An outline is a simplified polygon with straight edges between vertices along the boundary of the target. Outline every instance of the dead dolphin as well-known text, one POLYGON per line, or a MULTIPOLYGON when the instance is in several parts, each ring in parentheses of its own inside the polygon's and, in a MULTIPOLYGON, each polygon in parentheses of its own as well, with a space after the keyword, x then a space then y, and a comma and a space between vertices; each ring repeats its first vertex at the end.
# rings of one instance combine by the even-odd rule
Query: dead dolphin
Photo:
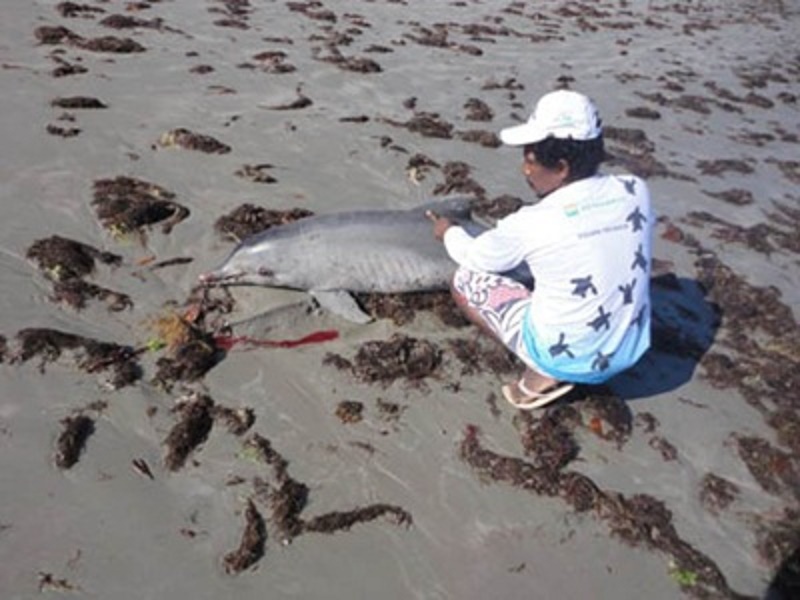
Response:
MULTIPOLYGON (((353 321, 364 322, 370 319, 358 307, 348 292, 368 292, 391 293, 447 289, 456 266, 448 256, 442 243, 433 238, 430 220, 425 217, 425 211, 430 210, 459 222, 469 222, 471 198, 455 197, 406 210, 369 210, 316 215, 271 228, 242 241, 218 269, 201 275, 199 280, 206 285, 256 285, 308 290, 321 306, 353 321)), ((469 223, 470 228, 482 229, 477 223, 469 223)))

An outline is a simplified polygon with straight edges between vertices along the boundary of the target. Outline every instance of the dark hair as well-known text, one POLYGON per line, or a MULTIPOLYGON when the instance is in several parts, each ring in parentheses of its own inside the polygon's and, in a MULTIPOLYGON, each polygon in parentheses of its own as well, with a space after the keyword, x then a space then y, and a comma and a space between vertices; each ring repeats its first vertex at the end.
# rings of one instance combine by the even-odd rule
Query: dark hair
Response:
POLYGON ((605 157, 603 134, 598 137, 590 140, 561 139, 553 137, 549 137, 537 143, 526 145, 524 149, 525 155, 533 153, 537 162, 549 169, 555 169, 561 160, 566 161, 569 166, 569 181, 574 181, 593 176, 597 173, 600 164, 605 157))

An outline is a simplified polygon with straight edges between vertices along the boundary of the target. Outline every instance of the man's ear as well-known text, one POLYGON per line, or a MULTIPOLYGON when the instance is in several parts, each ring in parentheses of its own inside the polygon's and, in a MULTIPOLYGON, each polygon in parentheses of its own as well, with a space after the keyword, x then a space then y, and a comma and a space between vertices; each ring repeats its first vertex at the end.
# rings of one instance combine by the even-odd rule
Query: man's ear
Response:
POLYGON ((564 159, 559 159, 556 169, 558 173, 563 179, 565 181, 569 180, 570 174, 571 176, 571 171, 569 163, 564 159))

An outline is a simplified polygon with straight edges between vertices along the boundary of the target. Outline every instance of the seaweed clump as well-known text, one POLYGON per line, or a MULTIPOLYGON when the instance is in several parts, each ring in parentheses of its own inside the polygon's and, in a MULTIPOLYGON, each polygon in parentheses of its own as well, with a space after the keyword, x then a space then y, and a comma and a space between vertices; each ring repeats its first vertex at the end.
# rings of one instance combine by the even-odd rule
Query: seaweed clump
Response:
POLYGON ((263 518, 255 506, 252 500, 248 500, 245 512, 245 526, 240 543, 238 548, 225 555, 223 562, 226 573, 231 574, 237 574, 247 569, 253 565, 264 555, 267 536, 265 524, 263 518))
POLYGON ((800 499, 800 473, 795 457, 788 453, 776 448, 768 440, 750 436, 733 435, 739 455, 754 478, 764 490, 777 495, 781 494, 785 489, 794 494, 795 498, 800 499))
POLYGON ((395 333, 389 341, 368 341, 360 347, 352 362, 340 356, 329 354, 324 360, 324 364, 332 364, 341 369, 349 369, 357 380, 366 383, 378 383, 387 386, 398 379, 404 379, 410 382, 419 382, 424 378, 433 374, 442 363, 442 351, 438 346, 428 341, 414 338, 395 333))
POLYGON ((499 375, 510 375, 518 372, 522 365, 521 361, 512 353, 503 346, 481 335, 476 337, 451 339, 447 343, 449 349, 455 356, 461 364, 461 375, 472 375, 487 372, 499 375))
POLYGON ((190 150, 194 150, 212 154, 226 154, 231 151, 231 147, 208 135, 198 134, 183 128, 177 128, 162 134, 158 142, 161 147, 178 147, 190 150))
POLYGON ((81 96, 73 96, 71 97, 61 97, 54 99, 51 103, 52 106, 65 109, 104 109, 108 106, 98 99, 93 97, 81 96))
POLYGON ((504 456, 482 447, 478 438, 479 430, 475 425, 469 425, 460 446, 460 455, 478 475, 483 482, 501 482, 540 494, 550 496, 556 495, 558 489, 558 472, 551 472, 542 466, 538 466, 516 457, 504 456))
POLYGON ((66 349, 75 352, 78 368, 88 373, 102 372, 110 369, 112 374, 108 383, 114 390, 134 383, 140 379, 142 374, 137 358, 140 351, 128 346, 124 346, 109 342, 104 342, 54 329, 40 328, 27 328, 18 332, 16 338, 19 346, 12 358, 12 362, 23 363, 37 356, 41 357, 39 368, 43 373, 46 364, 56 361, 66 349))
POLYGON ((133 304, 129 296, 85 281, 83 278, 93 272, 96 260, 112 266, 118 266, 121 262, 121 257, 115 254, 100 251, 89 245, 55 235, 48 238, 38 240, 29 248, 26 254, 27 258, 34 261, 47 278, 54 282, 52 299, 69 305, 79 310, 85 307, 89 299, 98 299, 107 303, 109 310, 118 311, 130 308, 133 304))
POLYGON ((94 271, 96 261, 112 266, 119 266, 122 260, 121 256, 108 252, 103 252, 87 244, 55 235, 50 237, 35 241, 26 252, 27 258, 36 262, 39 268, 51 279, 55 281, 65 281, 85 277, 94 271))
POLYGON ((466 327, 469 323, 454 303, 448 291, 432 291, 430 292, 398 293, 361 293, 355 294, 356 301, 365 312, 374 318, 381 319, 386 318, 392 320, 395 325, 401 326, 413 321, 419 311, 433 312, 444 324, 454 327, 466 327))
POLYGON ((306 506, 309 490, 305 484, 294 479, 288 474, 288 461, 273 448, 269 440, 258 434, 254 434, 250 439, 245 442, 245 447, 256 453, 257 457, 271 467, 273 472, 274 485, 270 486, 260 482, 258 487, 267 488, 266 499, 271 512, 270 520, 277 532, 283 544, 288 544, 295 537, 301 533, 303 528, 300 513, 306 506))
POLYGON ((113 36, 102 36, 95 38, 73 40, 72 43, 76 46, 83 49, 95 52, 104 52, 121 54, 138 53, 143 52, 147 49, 143 45, 130 38, 124 38, 113 36))
POLYGON ((57 440, 56 445, 55 463, 61 469, 69 469, 77 463, 88 438, 94 433, 94 421, 86 415, 78 414, 78 415, 67 417, 62 420, 63 429, 57 440))
POLYGON ((356 401, 342 401, 337 406, 335 413, 342 423, 355 423, 360 422, 363 418, 363 403, 356 401))
POLYGON ((304 532, 317 532, 331 534, 337 531, 348 530, 355 524, 367 522, 386 516, 396 525, 409 525, 413 522, 410 513, 399 507, 394 505, 379 503, 346 511, 335 511, 318 516, 304 522, 304 532))
POLYGON ((731 223, 704 211, 691 211, 687 216, 685 221, 699 227, 704 227, 707 223, 712 225, 711 237, 721 240, 727 243, 739 243, 755 251, 768 255, 775 251, 775 242, 787 233, 767 223, 759 223, 746 227, 731 223))
POLYGON ((273 448, 269 440, 258 434, 254 434, 245 443, 245 448, 254 453, 259 459, 272 468, 272 485, 257 477, 254 483, 272 512, 269 520, 282 544, 289 544, 296 537, 306 532, 331 533, 349 529, 356 524, 371 521, 386 515, 394 524, 406 526, 412 524, 412 517, 408 512, 397 506, 383 503, 378 503, 346 511, 335 511, 305 520, 300 516, 308 503, 309 489, 307 485, 292 478, 288 472, 288 461, 273 448))
POLYGON ((207 439, 213 425, 213 401, 209 396, 197 394, 181 401, 176 408, 180 418, 170 431, 164 442, 167 449, 164 459, 165 467, 171 471, 176 471, 183 467, 190 454, 207 439))
POLYGON ((266 73, 279 74, 283 74, 296 71, 296 67, 286 61, 288 57, 286 53, 278 50, 279 51, 266 51, 255 54, 252 58, 257 61, 260 70, 266 73))
POLYGON ((524 204, 522 200, 516 196, 506 195, 502 195, 492 199, 480 198, 473 202, 471 208, 473 217, 480 218, 492 222, 496 221, 509 215, 520 209, 524 204))
POLYGON ((235 172, 237 176, 255 183, 272 184, 279 182, 276 178, 269 173, 273 166, 269 164, 264 164, 252 165, 246 164, 235 172))
POLYGON ((312 216, 313 212, 306 209, 296 208, 285 210, 276 210, 259 207, 249 204, 244 204, 216 220, 214 226, 215 230, 225 238, 238 242, 250 236, 270 228, 288 223, 305 217, 312 216))
POLYGON ((78 310, 84 309, 89 299, 95 299, 105 303, 110 311, 118 312, 133 307, 133 302, 129 296, 79 279, 55 282, 53 290, 53 300, 69 305, 78 310))
MULTIPOLYGON (((755 480, 767 492, 794 503, 786 510, 794 513, 794 521, 765 523, 758 535, 765 539, 799 539, 796 504, 800 496, 800 405, 796 391, 800 386, 800 352, 796 341, 800 338, 800 330, 791 307, 782 300, 780 291, 774 287, 761 287, 753 285, 720 260, 716 253, 706 248, 695 237, 686 235, 678 239, 698 257, 694 263, 698 281, 707 299, 717 307, 722 333, 717 346, 721 349, 696 356, 709 383, 718 389, 736 389, 746 401, 762 415, 766 424, 774 429, 776 441, 787 450, 775 446, 766 439, 738 434, 732 436, 733 446, 755 480)), ((759 543, 756 548, 767 564, 776 566, 796 548, 789 543, 759 543)), ((750 168, 748 162, 730 161, 715 161, 700 166, 706 169, 720 173, 730 170, 745 172, 750 168)), ((781 207, 783 215, 772 217, 787 230, 786 238, 798 238, 788 235, 798 216, 793 209, 781 207)), ((715 493, 714 483, 703 481, 711 503, 712 512, 715 493)), ((723 505, 727 500, 727 491, 724 486, 718 492, 723 505)))
POLYGON ((655 145, 647 136, 645 132, 640 129, 613 127, 604 127, 604 138, 610 146, 606 148, 607 159, 611 165, 619 165, 635 175, 646 179, 650 177, 669 177, 679 179, 688 179, 688 177, 671 172, 668 167, 654 157, 655 145))
POLYGON ((79 35, 67 28, 62 26, 39 26, 34 31, 34 35, 41 44, 50 45, 54 45, 59 44, 65 41, 72 41, 81 39, 79 35))
POLYGON ((442 119, 438 113, 420 112, 416 112, 412 118, 405 122, 398 121, 390 119, 382 119, 382 121, 392 126, 404 128, 411 132, 420 134, 424 137, 430 137, 444 139, 451 139, 453 135, 454 126, 442 119))
POLYGON ((213 334, 206 331, 196 323, 192 323, 177 314, 159 320, 156 325, 168 346, 168 354, 159 358, 156 363, 157 369, 153 382, 162 386, 167 390, 171 389, 176 382, 181 381, 191 382, 200 379, 224 358, 225 351, 219 347, 213 334))
POLYGON ((442 168, 442 173, 444 177, 444 181, 434 187, 432 193, 435 195, 447 195, 455 193, 471 195, 481 198, 485 197, 486 191, 476 180, 471 177, 471 167, 466 163, 459 161, 452 161, 445 164, 442 168))
POLYGON ((582 415, 588 418, 587 426, 589 430, 603 439, 614 442, 620 449, 631 436, 633 421, 633 416, 627 404, 620 398, 607 389, 601 388, 597 392, 587 396, 583 401, 575 406, 580 409, 582 415))
POLYGON ((86 50, 97 52, 119 53, 123 54, 144 52, 146 48, 131 38, 121 38, 113 36, 103 36, 95 38, 85 38, 63 26, 40 26, 34 30, 34 35, 40 43, 48 45, 55 45, 63 43, 86 50))
POLYGON ((346 71, 364 74, 378 73, 382 71, 381 65, 377 62, 369 58, 356 56, 346 56, 333 44, 327 44, 328 54, 323 53, 320 48, 316 48, 312 49, 312 55, 314 59, 334 65, 339 68, 346 71))
POLYGON ((735 484, 713 473, 707 473, 701 480, 699 496, 701 503, 707 510, 713 514, 718 514, 729 506, 735 499, 739 492, 739 487, 735 484))
POLYGON ((683 586, 699 597, 736 596, 716 564, 679 537, 672 523, 672 515, 662 502, 646 494, 638 494, 628 497, 618 493, 601 490, 585 475, 572 471, 564 471, 564 467, 578 454, 566 425, 576 417, 567 406, 560 410, 551 410, 536 422, 527 412, 523 429, 523 444, 536 459, 534 463, 515 457, 502 455, 483 447, 480 442, 478 427, 468 425, 460 446, 460 456, 483 480, 501 482, 545 496, 559 496, 579 512, 591 512, 607 524, 612 534, 634 547, 642 546, 663 552, 670 557, 676 569, 693 574, 692 582, 683 586), (543 456, 535 455, 539 450, 544 450, 543 456))
POLYGON ((113 179, 102 179, 94 182, 94 196, 92 203, 103 226, 116 234, 123 235, 139 231, 146 227, 161 223, 162 232, 168 234, 175 225, 189 216, 189 209, 173 201, 175 194, 149 182, 125 176, 119 176, 113 179))
POLYGON ((251 428, 255 421, 255 415, 253 409, 248 407, 244 408, 235 409, 217 404, 215 404, 212 410, 212 415, 215 420, 224 424, 230 433, 237 436, 241 436, 251 428))
POLYGON ((547 412, 538 419, 534 418, 529 412, 521 412, 515 416, 514 423, 520 435, 520 442, 526 456, 530 458, 530 464, 535 468, 540 484, 534 487, 541 493, 546 489, 551 496, 557 494, 561 470, 577 457, 579 449, 571 430, 570 423, 574 423, 577 417, 573 410, 568 407, 559 407, 559 409, 547 412))
POLYGON ((72 18, 82 16, 91 16, 92 14, 105 13, 104 9, 84 4, 78 4, 73 2, 65 1, 57 4, 55 8, 63 18, 72 18))
POLYGON ((161 19, 151 19, 153 20, 142 19, 128 15, 112 14, 99 21, 100 25, 116 30, 139 28, 162 29, 162 23, 161 19))

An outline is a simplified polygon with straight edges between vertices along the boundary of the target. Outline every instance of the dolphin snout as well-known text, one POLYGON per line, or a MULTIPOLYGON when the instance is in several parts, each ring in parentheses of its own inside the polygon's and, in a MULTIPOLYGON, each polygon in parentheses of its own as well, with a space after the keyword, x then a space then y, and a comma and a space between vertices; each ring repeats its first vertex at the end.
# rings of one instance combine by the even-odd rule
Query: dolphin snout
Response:
POLYGON ((199 282, 204 285, 211 285, 218 282, 222 279, 217 272, 212 271, 212 272, 201 273, 198 277, 199 282))
POLYGON ((204 273, 203 273, 198 276, 198 280, 201 285, 211 286, 212 285, 222 285, 234 283, 241 280, 246 274, 242 272, 230 272, 225 269, 220 269, 204 273))

